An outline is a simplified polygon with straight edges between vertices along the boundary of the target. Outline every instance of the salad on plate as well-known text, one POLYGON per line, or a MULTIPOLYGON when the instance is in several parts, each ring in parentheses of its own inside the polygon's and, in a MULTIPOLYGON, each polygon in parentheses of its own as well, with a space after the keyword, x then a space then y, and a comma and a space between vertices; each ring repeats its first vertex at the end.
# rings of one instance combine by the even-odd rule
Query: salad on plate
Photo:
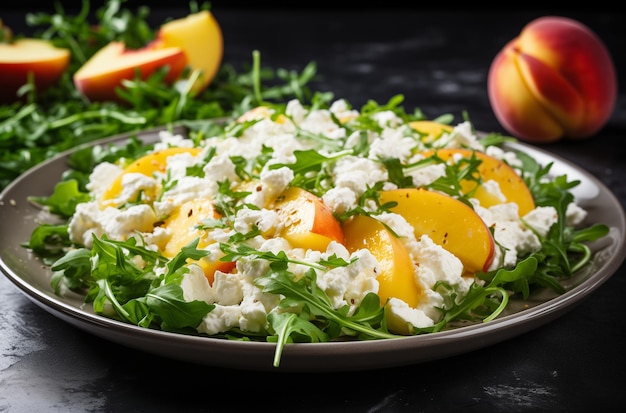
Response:
POLYGON ((505 145, 515 139, 497 134, 478 133, 469 119, 453 125, 448 117, 428 120, 418 111, 409 115, 401 108, 402 96, 396 96, 383 106, 371 101, 358 110, 342 99, 330 101, 318 94, 308 106, 298 100, 258 106, 228 121, 183 136, 165 128, 155 143, 143 144, 131 138, 125 145, 95 146, 75 152, 69 160, 75 165, 90 165, 88 175, 71 168, 49 197, 30 197, 62 221, 38 225, 26 245, 52 267, 51 285, 58 295, 79 291, 97 314, 147 328, 232 340, 277 342, 274 364, 278 367, 284 346, 290 343, 388 339, 431 333, 492 320, 504 313, 511 297, 527 298, 536 289, 549 289, 558 294, 566 292, 562 282, 589 263, 593 255, 587 244, 608 234, 606 224, 585 222, 586 214, 570 190, 580 183, 551 173, 551 165, 542 165, 530 156, 505 145))

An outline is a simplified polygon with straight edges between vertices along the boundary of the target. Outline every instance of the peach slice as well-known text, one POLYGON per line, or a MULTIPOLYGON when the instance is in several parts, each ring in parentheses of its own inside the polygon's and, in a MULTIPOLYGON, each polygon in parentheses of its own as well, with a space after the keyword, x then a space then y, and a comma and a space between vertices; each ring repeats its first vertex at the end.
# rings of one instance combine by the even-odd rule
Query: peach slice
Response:
POLYGON ((167 165, 167 160, 170 156, 182 153, 189 153, 195 156, 201 151, 201 148, 194 148, 172 147, 143 156, 125 167, 123 171, 113 182, 102 195, 101 200, 103 202, 111 200, 118 196, 122 190, 122 180, 124 175, 130 173, 141 173, 150 177, 156 172, 164 172, 167 165))
POLYGON ((290 187, 269 207, 278 213, 286 226, 280 235, 287 239, 295 248, 307 248, 324 252, 331 241, 336 241, 344 244, 344 235, 341 227, 332 210, 317 196, 299 187, 290 187))
POLYGON ((70 53, 69 49, 55 47, 51 42, 39 39, 23 38, 10 43, 0 43, 0 102, 8 103, 18 100, 17 90, 28 82, 29 74, 32 74, 34 83, 38 91, 43 91, 59 81, 69 64, 70 58, 70 53))
MULTIPOLYGON (((93 101, 120 100, 114 89, 121 86, 123 80, 134 78, 137 70, 144 79, 160 68, 170 66, 165 81, 171 83, 180 78, 186 67, 199 71, 199 76, 194 78, 191 90, 196 93, 206 88, 216 75, 221 64, 223 53, 223 39, 221 29, 211 13, 206 10, 164 24, 160 27, 154 40, 141 49, 128 50, 123 42, 112 42, 93 55, 74 75, 74 82, 77 88, 84 96, 93 101)), ((190 72, 190 78, 195 75, 190 72)))
POLYGON ((166 76, 166 81, 171 83, 181 75, 187 63, 187 59, 183 50, 177 47, 163 48, 156 48, 154 42, 143 48, 134 50, 127 49, 123 42, 111 42, 97 52, 82 66, 76 72, 73 78, 75 85, 79 92, 92 101, 120 101, 115 89, 122 87, 122 81, 135 78, 136 73, 139 72, 142 79, 149 77, 158 69, 165 66, 169 66, 169 71, 166 76))
POLYGON ((489 268, 494 256, 495 243, 489 228, 475 211, 471 207, 456 199, 444 194, 419 188, 405 188, 392 190, 380 191, 380 203, 397 202, 396 206, 391 208, 391 212, 400 214, 413 226, 415 235, 418 239, 424 234, 428 235, 434 242, 459 258, 463 264, 465 273, 474 273, 480 271, 485 271, 489 268))
MULTIPOLYGON (((501 191, 506 199, 504 202, 513 202, 518 205, 518 212, 521 217, 535 208, 535 203, 531 192, 522 177, 510 166, 498 159, 481 152, 467 149, 454 148, 436 149, 437 156, 446 161, 451 159, 456 155, 460 155, 464 158, 470 159, 473 153, 482 162, 478 167, 478 171, 483 181, 492 180, 496 181, 499 185, 501 191)), ((503 201, 487 191, 482 186, 478 186, 477 181, 464 180, 460 182, 463 194, 476 190, 473 196, 478 199, 483 207, 488 207, 502 203, 503 201)), ((431 156, 433 150, 425 153, 426 156, 431 156)))
MULTIPOLYGON (((212 219, 219 218, 219 214, 215 211, 212 201, 208 199, 196 199, 185 203, 176 208, 172 214, 165 220, 162 226, 171 230, 172 234, 163 249, 163 255, 168 258, 172 258, 181 251, 181 249, 198 237, 199 240, 197 248, 201 249, 206 247, 209 243, 206 236, 206 231, 196 227, 205 219, 212 219)), ((203 269, 205 276, 211 285, 213 283, 215 271, 219 270, 225 272, 231 271, 235 266, 235 262, 226 262, 218 260, 210 260, 205 257, 195 262, 203 269)))
POLYGON ((223 56, 223 36, 220 26, 212 14, 205 10, 180 19, 171 21, 161 26, 157 34, 157 47, 168 48, 172 47, 182 49, 185 53, 189 66, 193 69, 201 70, 200 78, 192 85, 192 91, 199 92, 205 89, 215 77, 221 64, 223 56))
POLYGON ((409 126, 420 133, 424 134, 422 139, 428 141, 433 141, 437 139, 444 133, 451 133, 454 129, 452 126, 441 123, 435 121, 427 120, 423 120, 421 121, 415 121, 409 122, 409 126))
POLYGON ((414 265, 406 248, 381 222, 374 218, 363 215, 358 215, 342 224, 347 249, 351 252, 364 248, 368 249, 380 263, 380 273, 377 277, 379 284, 378 294, 383 305, 389 298, 394 297, 402 300, 415 309, 422 299, 424 292, 421 286, 416 282, 413 269, 414 265))
MULTIPOLYGON (((258 106, 249 110, 238 117, 236 121, 241 123, 244 122, 262 120, 262 119, 271 118, 275 112, 274 110, 266 106, 258 106)), ((280 114, 276 117, 275 122, 281 124, 285 123, 286 117, 282 114, 280 114)))

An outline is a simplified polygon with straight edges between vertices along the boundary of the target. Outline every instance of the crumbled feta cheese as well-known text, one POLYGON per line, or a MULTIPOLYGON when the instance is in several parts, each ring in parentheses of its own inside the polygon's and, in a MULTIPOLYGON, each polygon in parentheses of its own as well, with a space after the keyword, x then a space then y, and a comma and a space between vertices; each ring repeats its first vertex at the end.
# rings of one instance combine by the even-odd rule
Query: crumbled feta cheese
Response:
POLYGON ((94 169, 90 175, 88 183, 86 185, 86 189, 94 194, 95 198, 99 198, 113 183, 122 172, 124 170, 118 166, 108 162, 102 162, 94 167, 94 169))
POLYGON ((404 323, 409 323, 418 328, 424 328, 432 326, 434 324, 433 319, 426 315, 424 311, 410 307, 407 303, 392 296, 388 301, 386 310, 391 323, 397 324, 404 323))
POLYGON ((345 99, 340 99, 333 102, 330 107, 330 112, 334 114, 341 122, 345 123, 351 121, 359 116, 359 111, 350 109, 348 103, 345 99))
POLYGON ((450 134, 451 139, 446 146, 451 147, 465 147, 476 150, 484 151, 484 147, 482 145, 479 141, 473 130, 472 123, 465 121, 455 126, 453 130, 450 134))
POLYGON ((186 176, 178 179, 176 185, 168 189, 162 193, 161 200, 154 203, 155 208, 159 216, 171 212, 174 208, 183 204, 183 203, 197 199, 212 199, 217 191, 215 183, 206 179, 194 176, 186 176))
POLYGON ((124 210, 108 207, 102 210, 96 202, 79 203, 76 207, 76 211, 70 220, 68 226, 69 237, 71 241, 85 246, 91 249, 92 243, 92 235, 100 237, 105 234, 110 238, 114 240, 123 241, 127 240, 135 232, 147 232, 152 231, 153 226, 157 219, 153 209, 148 205, 143 204, 133 205, 124 210))
POLYGON ((558 213, 554 207, 537 207, 526 214, 523 218, 525 222, 541 236, 545 236, 548 232, 550 228, 553 224, 557 222, 558 218, 558 213))
POLYGON ((215 301, 215 303, 226 306, 240 304, 243 298, 243 293, 242 278, 240 274, 225 273, 220 271, 215 271, 212 287, 212 291, 215 301))
POLYGON ((168 157, 166 163, 166 176, 171 180, 179 179, 185 177, 187 174, 187 168, 193 166, 196 162, 196 157, 190 153, 178 153, 180 154, 175 154, 168 157))
MULTIPOLYGON (((496 248, 494 252, 494 258, 488 270, 494 270, 501 267, 510 268, 516 264, 518 255, 536 251, 541 248, 541 243, 537 236, 528 228, 523 224, 519 217, 517 204, 513 203, 506 203, 493 206, 489 208, 483 208, 475 205, 475 209, 488 226, 493 228, 493 233, 496 244, 496 248)), ((545 217, 546 211, 541 210, 538 212, 531 211, 526 217, 531 217, 531 222, 535 218, 545 217)), ((539 219, 535 219, 538 225, 542 221, 539 219)))
POLYGON ((503 203, 507 201, 506 197, 501 190, 500 186, 498 182, 494 180, 485 180, 481 185, 482 188, 496 199, 503 203))
MULTIPOLYGON (((495 146, 491 145, 493 146, 489 146, 484 150, 487 155, 497 159, 503 161, 509 165, 514 168, 518 168, 522 167, 522 162, 513 151, 506 151, 500 147, 495 146)), ((516 169, 515 169, 518 173, 520 172, 516 169)))
POLYGON ((566 225, 571 226, 576 226, 582 223, 589 213, 581 207, 575 203, 571 203, 567 205, 566 214, 566 225))
POLYGON ((384 128, 387 127, 397 127, 403 123, 403 120, 399 117, 392 111, 382 111, 374 114, 373 119, 377 121, 380 126, 384 128))
POLYGON ((265 206, 283 192, 289 185, 293 179, 293 170, 286 167, 282 167, 278 169, 269 169, 261 172, 259 190, 253 192, 246 197, 246 202, 261 208, 265 206))
POLYGON ((325 134, 323 135, 331 134, 336 131, 339 127, 332 119, 329 110, 319 110, 317 111, 313 111, 308 113, 304 120, 299 125, 302 129, 314 134, 325 134))
POLYGON ((242 310, 241 306, 237 305, 230 306, 226 306, 215 304, 215 308, 206 315, 196 330, 200 333, 204 333, 208 335, 214 335, 225 332, 235 327, 239 327, 239 322, 241 318, 242 310))
POLYGON ((414 150, 417 145, 414 139, 405 136, 402 130, 386 128, 383 131, 379 138, 371 143, 368 157, 375 160, 380 159, 396 158, 402 161, 404 161, 412 156, 414 150))
POLYGON ((282 225, 278 214, 274 210, 261 209, 255 210, 247 208, 242 208, 237 212, 234 224, 234 230, 240 233, 246 234, 253 230, 256 227, 265 237, 271 237, 282 229, 282 225))
POLYGON ((378 271, 378 262, 369 251, 365 249, 355 251, 349 259, 356 258, 356 260, 347 266, 343 267, 337 267, 319 275, 317 280, 317 284, 327 295, 335 309, 348 305, 353 309, 358 305, 367 292, 378 292, 378 282, 376 278, 378 271))
POLYGON ((152 232, 146 232, 142 234, 147 247, 152 250, 158 250, 162 251, 171 237, 171 229, 160 226, 156 226, 152 232))
POLYGON ((130 202, 134 202, 138 200, 140 196, 148 201, 155 199, 157 191, 159 187, 157 181, 153 178, 140 173, 126 173, 122 175, 121 186, 121 193, 115 198, 106 202, 110 205, 120 206, 130 202))
POLYGON ((428 185, 432 183, 441 177, 445 176, 446 172, 445 165, 441 163, 424 166, 409 173, 408 175, 412 177, 414 187, 422 187, 428 185))
POLYGON ((190 139, 186 138, 179 134, 173 134, 167 130, 163 130, 158 133, 159 141, 155 143, 154 147, 154 151, 158 151, 166 149, 172 147, 180 147, 191 148, 194 146, 194 142, 190 139))
POLYGON ((299 124, 303 122, 308 112, 302 105, 301 102, 295 99, 291 99, 287 104, 285 112, 288 116, 292 118, 295 123, 299 124))
POLYGON ((323 202, 327 205, 334 211, 341 214, 355 207, 357 199, 357 194, 349 188, 343 187, 333 187, 325 193, 322 197, 323 202))
POLYGON ((452 285, 469 286, 465 284, 465 280, 462 276, 463 272, 463 265, 459 259, 439 245, 434 243, 428 235, 424 234, 419 238, 417 248, 415 252, 415 259, 418 264, 417 269, 417 273, 420 279, 431 289, 437 281, 444 281, 452 285))
POLYGON ((188 266, 189 270, 182 278, 180 286, 183 291, 183 298, 188 302, 197 300, 209 303, 213 302, 213 296, 211 287, 201 267, 195 264, 188 266))
POLYGON ((345 157, 338 161, 333 171, 334 175, 334 182, 336 187, 345 187, 349 188, 358 195, 360 195, 379 181, 386 181, 388 177, 387 172, 382 168, 381 164, 370 159, 350 157, 345 157))
POLYGON ((236 172, 236 168, 229 155, 216 155, 204 166, 203 171, 207 180, 215 183, 216 187, 218 183, 227 181, 232 182, 239 182, 240 179, 236 172))

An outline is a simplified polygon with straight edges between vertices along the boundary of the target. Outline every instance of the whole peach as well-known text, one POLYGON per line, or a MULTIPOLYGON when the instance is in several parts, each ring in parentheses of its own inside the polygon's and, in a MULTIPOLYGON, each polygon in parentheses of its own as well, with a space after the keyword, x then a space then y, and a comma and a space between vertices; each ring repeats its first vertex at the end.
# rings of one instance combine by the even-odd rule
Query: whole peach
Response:
POLYGON ((573 19, 555 16, 545 16, 532 21, 524 27, 519 36, 510 41, 496 56, 491 64, 488 76, 488 95, 494 114, 504 129, 520 139, 537 143, 550 143, 564 138, 581 139, 591 137, 606 124, 614 109, 617 93, 617 80, 615 66, 607 47, 589 27, 573 19))

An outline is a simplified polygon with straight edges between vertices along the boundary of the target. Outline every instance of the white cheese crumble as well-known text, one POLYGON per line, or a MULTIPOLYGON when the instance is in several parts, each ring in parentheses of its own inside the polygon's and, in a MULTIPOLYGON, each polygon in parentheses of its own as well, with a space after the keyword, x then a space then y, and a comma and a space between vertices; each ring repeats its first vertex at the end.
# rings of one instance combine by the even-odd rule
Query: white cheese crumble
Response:
POLYGON ((108 162, 102 162, 94 167, 94 169, 90 175, 88 183, 86 185, 86 189, 93 193, 96 197, 100 197, 113 183, 124 170, 118 166, 108 162))

